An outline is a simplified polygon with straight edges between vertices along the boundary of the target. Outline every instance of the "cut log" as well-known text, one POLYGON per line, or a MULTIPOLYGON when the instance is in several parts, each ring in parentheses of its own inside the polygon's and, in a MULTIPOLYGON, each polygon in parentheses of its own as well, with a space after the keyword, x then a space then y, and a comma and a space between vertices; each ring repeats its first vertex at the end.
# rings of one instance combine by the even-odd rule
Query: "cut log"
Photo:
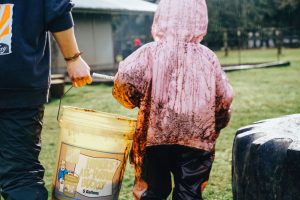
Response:
POLYGON ((286 67, 290 65, 290 62, 288 61, 280 61, 278 62, 263 63, 259 64, 252 64, 236 65, 232 66, 228 65, 223 67, 223 70, 226 72, 228 72, 242 70, 257 69, 262 68, 279 67, 286 67))

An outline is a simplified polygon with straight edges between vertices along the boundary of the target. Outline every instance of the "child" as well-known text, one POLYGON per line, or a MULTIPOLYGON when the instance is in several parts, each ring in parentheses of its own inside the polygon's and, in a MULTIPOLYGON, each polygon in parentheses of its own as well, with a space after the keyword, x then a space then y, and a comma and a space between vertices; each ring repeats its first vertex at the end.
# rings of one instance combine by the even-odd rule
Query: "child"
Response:
POLYGON ((173 174, 175 186, 173 193, 173 199, 180 200, 190 200, 203 199, 201 194, 207 183, 214 156, 215 143, 221 129, 227 125, 230 117, 230 108, 233 97, 233 92, 215 54, 206 47, 200 44, 207 31, 208 19, 205 0, 161 0, 155 15, 152 30, 155 41, 145 45, 137 50, 121 63, 115 79, 113 94, 125 107, 130 108, 139 107, 138 120, 131 153, 131 162, 135 165, 136 177, 135 186, 133 191, 135 199, 166 199, 171 192, 171 173, 173 174))

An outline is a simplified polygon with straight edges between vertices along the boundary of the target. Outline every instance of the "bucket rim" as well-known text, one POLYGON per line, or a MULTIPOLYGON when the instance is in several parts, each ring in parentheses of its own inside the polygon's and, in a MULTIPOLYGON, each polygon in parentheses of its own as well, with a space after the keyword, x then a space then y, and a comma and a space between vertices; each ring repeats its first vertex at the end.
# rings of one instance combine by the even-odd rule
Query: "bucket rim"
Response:
POLYGON ((63 110, 67 110, 79 112, 83 113, 87 113, 88 112, 100 115, 105 115, 109 117, 113 117, 119 120, 130 121, 137 122, 137 119, 123 115, 117 114, 106 112, 95 110, 94 109, 82 108, 74 106, 63 106, 63 110))

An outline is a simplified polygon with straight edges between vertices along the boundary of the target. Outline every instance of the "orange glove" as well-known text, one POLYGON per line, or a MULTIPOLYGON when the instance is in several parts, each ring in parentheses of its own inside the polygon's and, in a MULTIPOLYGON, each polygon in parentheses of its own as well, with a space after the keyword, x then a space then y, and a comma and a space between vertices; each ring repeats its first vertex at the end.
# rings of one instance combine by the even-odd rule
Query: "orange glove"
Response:
POLYGON ((67 62, 67 69, 70 80, 71 80, 74 87, 81 87, 86 85, 87 84, 91 84, 92 82, 92 78, 90 74, 90 68, 86 62, 80 57, 78 57, 78 59, 67 62))

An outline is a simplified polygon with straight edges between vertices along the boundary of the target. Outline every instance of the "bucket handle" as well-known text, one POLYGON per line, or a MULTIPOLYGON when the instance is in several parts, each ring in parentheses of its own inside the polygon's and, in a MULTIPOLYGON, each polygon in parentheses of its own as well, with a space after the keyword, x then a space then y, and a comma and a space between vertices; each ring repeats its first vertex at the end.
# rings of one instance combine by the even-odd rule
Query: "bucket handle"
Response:
MULTIPOLYGON (((114 76, 111 76, 97 73, 93 73, 92 75, 94 78, 98 78, 103 79, 110 81, 114 81, 114 76)), ((57 121, 59 121, 60 113, 61 108, 62 100, 65 96, 73 87, 72 85, 63 95, 60 99, 59 106, 57 114, 57 121)))
POLYGON ((72 85, 63 95, 60 99, 59 104, 57 115, 57 121, 59 121, 61 107, 62 101, 65 96, 73 87, 72 85))

